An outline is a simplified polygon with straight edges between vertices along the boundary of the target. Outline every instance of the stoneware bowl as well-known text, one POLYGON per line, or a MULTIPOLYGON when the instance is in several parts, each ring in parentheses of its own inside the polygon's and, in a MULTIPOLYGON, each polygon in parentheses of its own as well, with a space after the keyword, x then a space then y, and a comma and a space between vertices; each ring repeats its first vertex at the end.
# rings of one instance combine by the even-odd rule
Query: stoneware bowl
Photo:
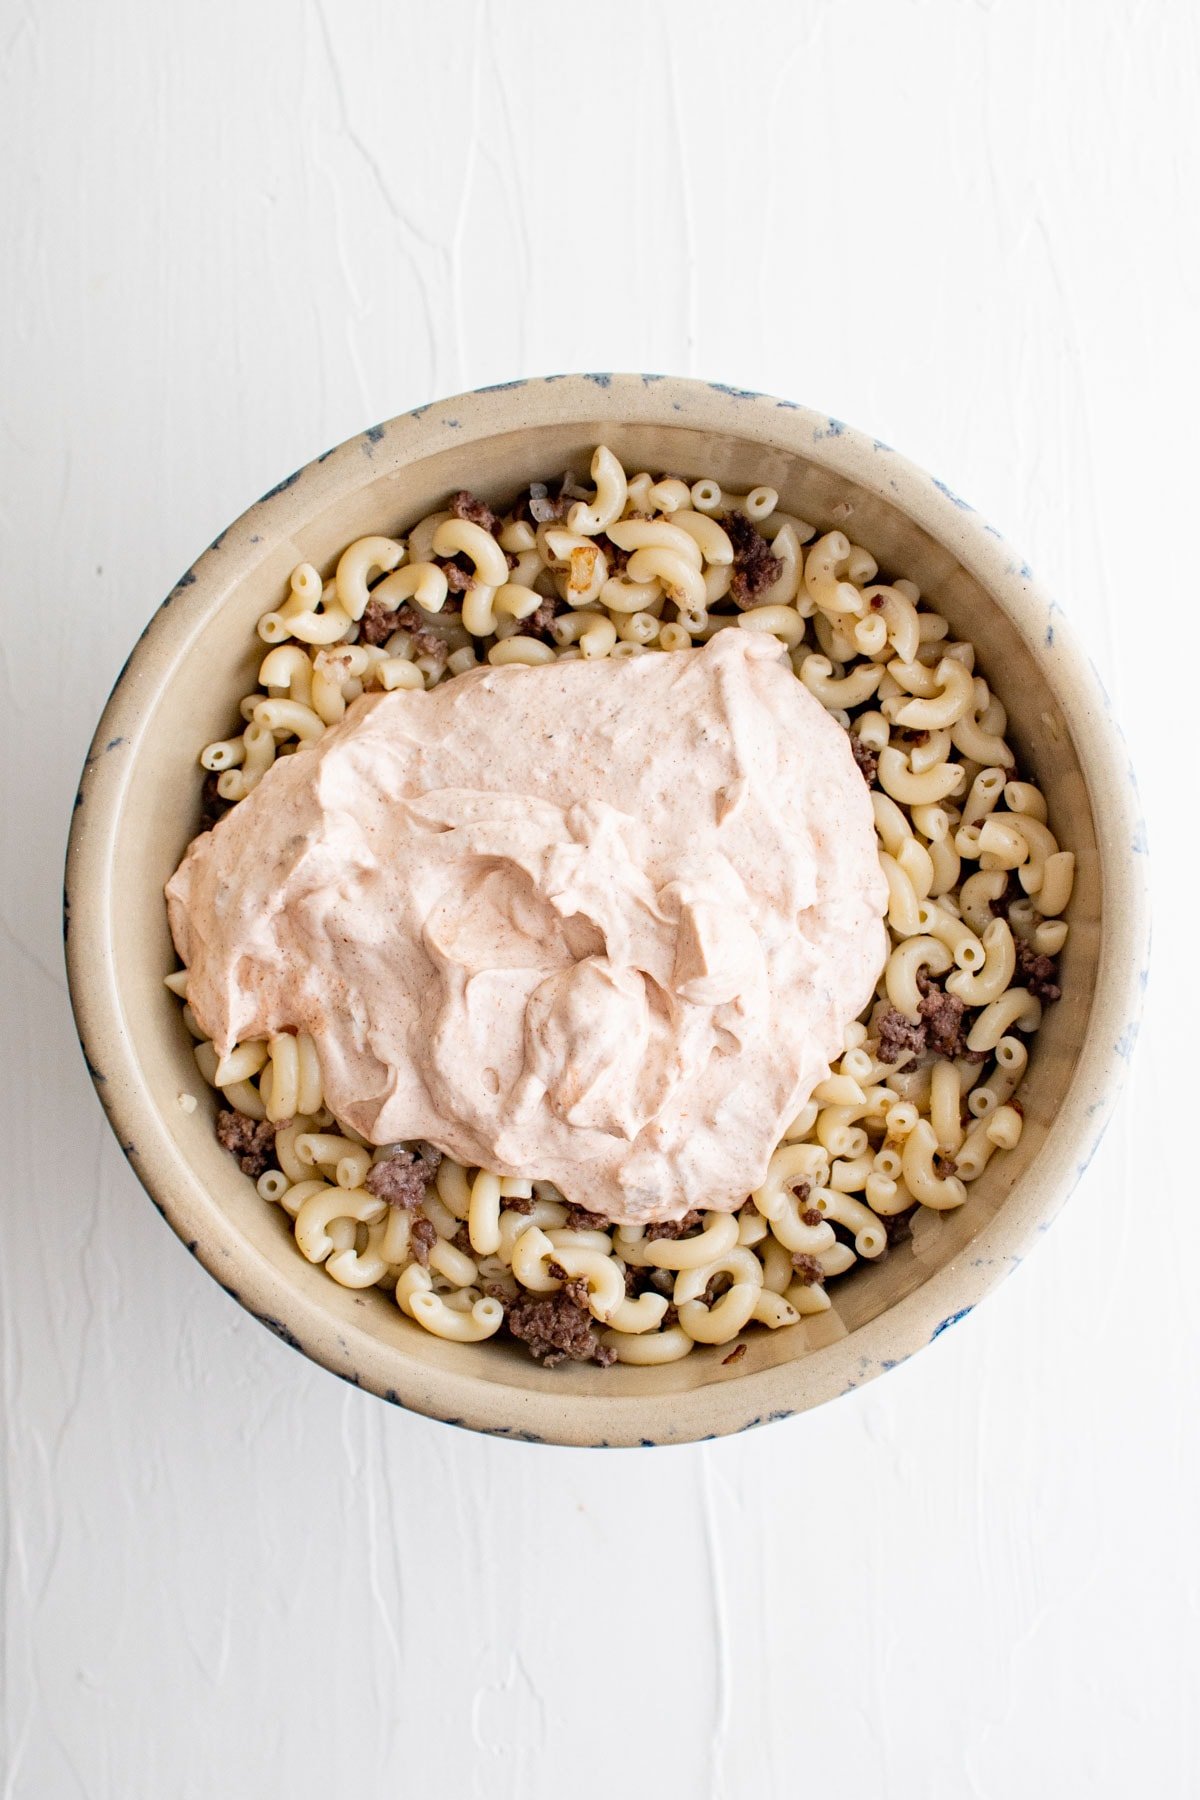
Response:
POLYGON ((1025 564, 961 499, 879 442, 788 402, 704 383, 648 376, 586 375, 520 381, 429 406, 369 430, 282 481, 219 537, 167 596, 135 647, 106 708, 83 773, 67 858, 67 958, 78 1029, 97 1090, 129 1162, 165 1219, 227 1292, 288 1344, 385 1399, 445 1421, 517 1439, 587 1445, 665 1444, 728 1433, 800 1412, 888 1370, 959 1320, 1018 1260, 1064 1201, 1096 1149, 1132 1048, 1148 952, 1143 837, 1132 770, 1098 678, 1025 564), (566 1364, 547 1372, 511 1344, 453 1345, 425 1333, 379 1291, 349 1292, 300 1257, 283 1211, 266 1203, 212 1136, 213 1106, 197 1076, 189 1038, 163 976, 174 966, 161 890, 199 822, 199 747, 228 733, 262 651, 254 629, 302 558, 324 567, 358 534, 401 531, 462 485, 496 501, 570 466, 583 476, 596 442, 607 442, 628 467, 713 477, 733 492, 769 482, 786 509, 865 545, 887 571, 906 574, 977 648, 981 666, 1006 705, 1023 769, 1045 789, 1056 834, 1079 855, 1070 940, 1063 959, 1064 996, 1036 1038, 1024 1091, 1025 1129, 1017 1150, 993 1161, 960 1211, 925 1218, 915 1240, 832 1285, 833 1311, 791 1329, 750 1334, 747 1355, 729 1368, 712 1349, 660 1369, 566 1364), (185 1092, 205 1095, 190 1114, 179 1101, 185 1092))

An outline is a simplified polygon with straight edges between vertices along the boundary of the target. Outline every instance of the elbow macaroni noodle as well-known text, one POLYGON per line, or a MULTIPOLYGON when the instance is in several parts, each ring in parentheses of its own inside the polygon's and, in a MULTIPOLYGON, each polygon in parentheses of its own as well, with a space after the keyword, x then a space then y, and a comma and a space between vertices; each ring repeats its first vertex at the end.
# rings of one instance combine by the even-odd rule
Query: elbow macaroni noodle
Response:
POLYGON ((501 1332, 509 1304, 534 1295, 550 1303, 568 1282, 607 1357, 632 1365, 668 1364, 703 1346, 724 1346, 751 1325, 785 1330, 830 1309, 829 1279, 886 1253, 896 1222, 918 1209, 957 1209, 992 1158, 1018 1144, 1024 1119, 1017 1095, 1044 1006, 1020 977, 1030 958, 1058 956, 1066 941, 1076 859, 1055 838, 1042 791, 1017 773, 1004 708, 975 669, 973 646, 958 641, 909 580, 881 578, 873 557, 836 528, 819 535, 765 487, 724 495, 716 481, 628 472, 605 445, 590 460, 594 494, 537 521, 513 511, 494 528, 444 510, 424 517, 404 536, 367 535, 344 547, 330 576, 299 563, 280 606, 260 619, 259 691, 240 702, 242 731, 204 747, 199 760, 225 803, 238 804, 284 755, 303 755, 364 691, 423 690, 475 667, 680 651, 730 626, 775 635, 807 690, 855 737, 860 763, 876 759, 872 795, 892 945, 871 1008, 847 1032, 843 1054, 786 1131, 762 1180, 736 1214, 711 1212, 676 1235, 576 1219, 554 1187, 442 1161, 418 1212, 389 1205, 369 1190, 371 1167, 393 1153, 341 1128, 324 1106, 316 1045, 306 1033, 240 1043, 220 1059, 186 1005, 186 971, 166 977, 194 1037, 198 1070, 249 1123, 273 1128, 273 1163, 256 1182, 262 1199, 281 1208, 302 1254, 347 1288, 381 1287, 416 1326, 452 1342, 480 1342, 501 1332), (737 555, 723 519, 736 510, 758 526, 780 571, 744 609, 728 600, 737 555), (881 1053, 885 1014, 918 1033, 931 981, 963 1021, 956 1050, 881 1053), (400 623, 383 645, 361 641, 370 604, 421 622, 425 637, 400 623))

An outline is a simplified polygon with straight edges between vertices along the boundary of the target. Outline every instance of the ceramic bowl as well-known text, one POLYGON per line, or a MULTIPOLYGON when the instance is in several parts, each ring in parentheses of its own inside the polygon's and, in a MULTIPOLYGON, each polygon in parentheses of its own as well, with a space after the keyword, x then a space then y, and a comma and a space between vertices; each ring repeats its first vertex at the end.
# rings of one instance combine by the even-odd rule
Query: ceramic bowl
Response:
POLYGON ((916 1351, 965 1314, 1022 1256, 1085 1170, 1107 1121, 1134 1039, 1148 946, 1142 826, 1127 754, 1096 674, 1022 560, 955 494, 878 441, 788 402, 699 382, 647 376, 586 375, 520 381, 423 407, 347 442, 281 482, 217 539, 167 596, 133 650, 101 720, 81 781, 67 861, 67 958, 79 1033, 98 1093, 133 1169, 172 1228, 230 1295, 287 1343, 382 1398, 442 1420, 507 1437, 583 1445, 665 1444, 728 1433, 793 1414, 862 1384, 916 1351), (404 529, 462 485, 496 500, 571 466, 583 475, 596 442, 607 442, 628 467, 714 477, 730 491, 769 482, 787 509, 866 546, 886 570, 905 574, 977 649, 980 665, 1006 705, 1022 768, 1044 788, 1056 833, 1079 857, 1061 999, 1036 1037, 1024 1089, 1025 1127, 1018 1149, 993 1161, 960 1211, 926 1217, 913 1241, 831 1285, 832 1311, 789 1330, 750 1333, 747 1355, 729 1368, 713 1350, 658 1369, 567 1364, 545 1371, 512 1344, 451 1345, 425 1333, 379 1291, 349 1292, 300 1257, 283 1211, 266 1203, 213 1138, 211 1101, 198 1081, 189 1038, 162 976, 174 966, 161 891, 199 822, 199 747, 227 733, 262 653, 254 623, 278 598, 298 560, 324 566, 356 535, 404 529), (180 1094, 205 1094, 189 1113, 180 1094))

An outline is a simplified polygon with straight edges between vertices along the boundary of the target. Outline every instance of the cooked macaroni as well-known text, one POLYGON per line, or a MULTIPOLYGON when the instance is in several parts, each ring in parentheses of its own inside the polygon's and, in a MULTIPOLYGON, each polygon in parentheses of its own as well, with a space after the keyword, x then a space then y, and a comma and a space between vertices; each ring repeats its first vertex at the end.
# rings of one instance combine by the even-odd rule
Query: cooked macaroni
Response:
POLYGON ((847 1032, 844 1053, 784 1135, 763 1181, 736 1213, 694 1214, 671 1226, 619 1226, 569 1205, 551 1184, 464 1168, 425 1145, 370 1146, 325 1108, 316 1046, 306 1034, 240 1043, 220 1059, 187 1007, 186 970, 166 977, 183 1006, 201 1076, 224 1096, 217 1134, 289 1220, 300 1252, 347 1288, 381 1287, 416 1326, 447 1340, 476 1343, 507 1328, 538 1356, 655 1365, 730 1342, 753 1324, 786 1330, 831 1307, 826 1283, 862 1260, 878 1260, 917 1209, 957 1209, 993 1156, 1016 1147, 1024 1118, 1017 1094, 1045 1002, 1058 997, 1053 960, 1066 943, 1075 857, 1056 840, 1041 790, 1017 774, 1004 709, 974 665, 974 653, 906 580, 881 578, 874 558, 837 528, 825 533, 779 509, 774 488, 724 496, 716 482, 628 472, 603 445, 591 459, 592 492, 565 477, 559 496, 535 482, 503 518, 466 492, 400 537, 366 536, 346 546, 329 576, 301 562, 279 606, 260 619, 260 691, 240 702, 243 729, 202 749, 210 811, 242 801, 280 757, 301 754, 365 691, 428 688, 478 666, 682 651, 734 626, 776 636, 798 679, 846 729, 873 800, 891 946, 872 1006, 847 1032))

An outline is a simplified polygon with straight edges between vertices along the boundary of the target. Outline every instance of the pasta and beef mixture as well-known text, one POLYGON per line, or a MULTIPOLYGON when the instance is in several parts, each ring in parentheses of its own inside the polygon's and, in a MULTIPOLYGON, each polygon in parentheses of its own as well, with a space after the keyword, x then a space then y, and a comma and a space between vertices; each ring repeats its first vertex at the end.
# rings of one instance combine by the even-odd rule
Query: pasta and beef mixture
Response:
POLYGON ((410 1319, 439 1337, 472 1342, 505 1333, 543 1362, 661 1364, 713 1345, 726 1363, 739 1359, 748 1327, 784 1328, 829 1309, 828 1282, 907 1236, 918 1209, 957 1209, 993 1156, 1015 1147, 1023 1130, 1019 1086, 1044 1006, 1059 997, 1056 960, 1065 941, 1075 859, 1053 836, 1042 792, 1018 774, 1002 704, 976 669, 974 652, 904 577, 881 573, 868 551, 781 510, 774 489, 725 494, 714 481, 627 473, 604 446, 591 459, 592 485, 532 482, 502 514, 464 490, 402 537, 371 536, 350 544, 329 577, 302 563, 281 606, 261 618, 259 689, 241 701, 241 732, 204 749, 203 831, 241 803, 280 759, 303 754, 366 692, 434 689, 480 667, 681 654, 728 630, 766 634, 782 646, 796 678, 845 731, 869 799, 886 893, 888 951, 873 1000, 847 1028, 840 1055, 783 1133, 762 1182, 733 1210, 690 1210, 681 1217, 626 1225, 568 1202, 553 1183, 463 1165, 425 1141, 374 1145, 327 1109, 315 1043, 304 1031, 239 1042, 221 1056, 187 1004, 187 970, 167 978, 184 1003, 200 1073, 221 1095, 215 1133, 267 1201, 289 1215, 299 1251, 345 1287, 387 1289, 410 1319))

